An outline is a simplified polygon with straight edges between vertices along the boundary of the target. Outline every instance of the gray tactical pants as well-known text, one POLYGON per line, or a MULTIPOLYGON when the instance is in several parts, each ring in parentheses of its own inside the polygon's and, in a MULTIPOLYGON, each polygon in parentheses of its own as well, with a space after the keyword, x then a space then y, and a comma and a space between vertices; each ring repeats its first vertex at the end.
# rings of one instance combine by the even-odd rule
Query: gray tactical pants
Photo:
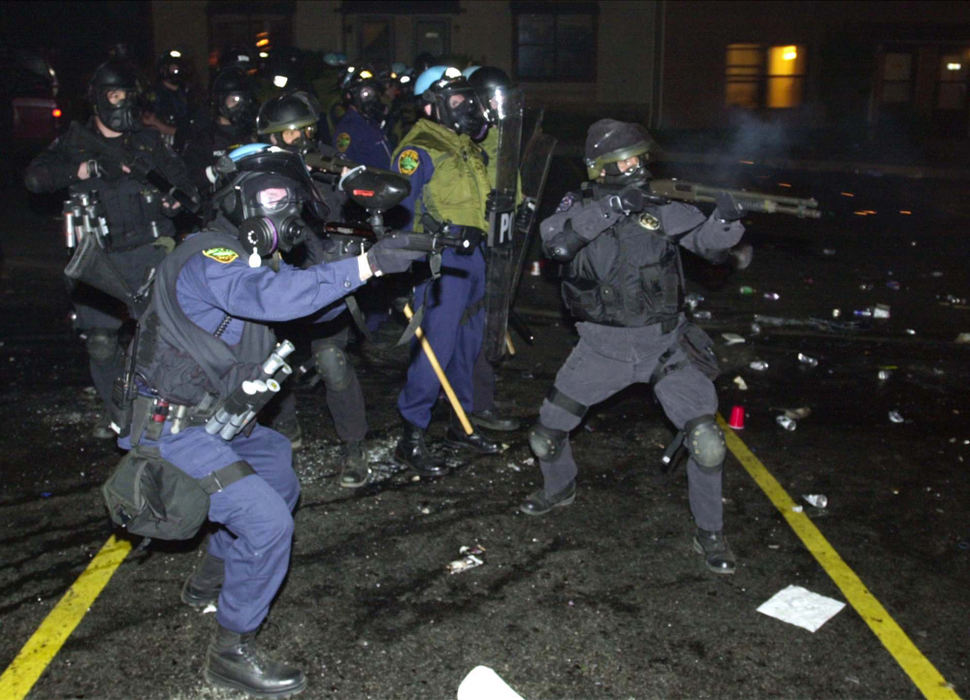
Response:
MULTIPOLYGON (((668 418, 679 430, 690 420, 703 415, 713 415, 717 409, 717 398, 713 382, 694 366, 686 362, 687 355, 678 343, 679 329, 663 334, 659 324, 640 328, 616 328, 581 322, 577 327, 582 337, 557 374, 554 386, 568 397, 587 406, 597 404, 634 383, 649 383, 657 367, 658 359, 671 347, 676 348, 664 365, 678 368, 663 375, 653 386, 654 392, 668 418)), ((697 526, 707 530, 721 530, 723 526, 722 507, 722 474, 720 470, 713 473, 702 471, 692 457, 687 462, 688 491, 690 507, 697 526)), ((576 477, 578 469, 567 438, 554 461, 540 460, 545 493, 550 496, 562 490, 576 477)), ((541 406, 539 422, 548 428, 570 432, 581 422, 579 417, 546 399, 541 406)))

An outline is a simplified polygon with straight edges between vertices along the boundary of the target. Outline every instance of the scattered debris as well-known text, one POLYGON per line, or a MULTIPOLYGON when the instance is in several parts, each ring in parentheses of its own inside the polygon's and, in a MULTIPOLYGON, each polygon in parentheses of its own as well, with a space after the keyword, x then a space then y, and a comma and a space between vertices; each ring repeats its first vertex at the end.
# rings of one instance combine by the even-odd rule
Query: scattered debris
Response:
POLYGON ((880 369, 877 374, 878 380, 882 382, 887 381, 892 375, 892 369, 880 369))
POLYGON ((742 391, 747 391, 748 387, 744 379, 739 375, 734 378, 733 383, 737 385, 738 389, 742 391))
POLYGON ((895 410, 891 410, 888 415, 890 421, 898 424, 904 422, 904 419, 900 413, 895 410))
POLYGON ((752 286, 744 285, 739 288, 739 294, 743 296, 748 296, 753 295, 756 290, 752 286))
POLYGON ((785 414, 781 414, 776 417, 776 423, 787 431, 792 431, 796 430, 797 426, 797 420, 790 418, 785 414))
POLYGON ((828 503, 827 497, 823 494, 805 494, 801 497, 808 503, 817 508, 826 508, 828 503))
POLYGON ((963 344, 970 343, 970 333, 966 332, 962 332, 957 335, 954 342, 963 344))
POLYGON ((800 627, 814 633, 825 623, 845 607, 845 603, 812 592, 800 586, 790 585, 777 593, 759 607, 757 611, 769 616, 800 627))
POLYGON ((764 292, 763 297, 768 300, 772 300, 776 301, 780 299, 780 294, 773 292, 765 293, 764 292))
POLYGON ((809 367, 818 367, 818 361, 817 359, 799 352, 797 358, 800 363, 809 367))
POLYGON ((780 409, 787 418, 794 420, 800 420, 808 417, 811 413, 811 409, 808 407, 797 407, 799 408, 785 409, 780 409))
POLYGON ((758 371, 764 371, 768 369, 769 365, 766 361, 760 360, 755 360, 750 363, 749 366, 752 369, 758 371))
POLYGON ((743 336, 735 333, 722 333, 721 336, 725 341, 728 346, 732 345, 746 342, 743 336))
POLYGON ((463 558, 457 560, 451 561, 446 568, 450 574, 456 574, 485 564, 482 556, 486 550, 483 546, 477 544, 472 546, 462 546, 459 551, 463 558))
POLYGON ((736 405, 731 408, 730 419, 728 424, 732 429, 739 430, 744 429, 744 422, 745 416, 744 407, 736 405))
POLYGON ((691 293, 685 296, 684 301, 685 305, 692 311, 698 307, 700 303, 704 301, 704 297, 702 295, 695 293, 691 293))
POLYGON ((480 665, 476 667, 462 680, 457 692, 457 700, 522 700, 524 699, 502 680, 492 668, 480 665))
POLYGON ((712 316, 711 312, 706 310, 701 310, 693 312, 693 318, 700 320, 711 320, 712 316))

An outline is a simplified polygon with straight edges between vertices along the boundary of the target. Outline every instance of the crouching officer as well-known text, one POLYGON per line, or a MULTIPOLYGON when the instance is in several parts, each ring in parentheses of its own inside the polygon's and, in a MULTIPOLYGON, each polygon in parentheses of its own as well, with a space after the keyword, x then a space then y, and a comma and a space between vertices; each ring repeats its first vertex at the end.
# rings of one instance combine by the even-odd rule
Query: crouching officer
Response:
POLYGON ((138 377, 130 434, 118 442, 123 447, 142 445, 196 479, 222 474, 233 464, 235 480, 211 495, 208 518, 221 526, 209 539, 206 554, 183 588, 182 600, 196 607, 216 602, 218 627, 206 653, 204 676, 211 682, 265 697, 290 695, 302 690, 306 683, 303 671, 269 658, 253 647, 253 640, 288 569, 293 526, 292 515, 300 490, 287 438, 251 419, 224 420, 239 392, 260 392, 259 382, 276 342, 269 323, 304 317, 338 301, 374 275, 403 271, 419 254, 401 250, 407 236, 389 237, 359 256, 299 269, 280 261, 277 251, 290 249, 307 235, 307 218, 327 216, 300 157, 293 153, 256 144, 232 152, 236 170, 227 185, 214 193, 219 215, 205 230, 189 236, 159 265, 151 302, 140 320, 134 376, 138 377))
POLYGON ((743 234, 740 206, 729 195, 719 198, 710 218, 691 205, 654 199, 647 194, 649 137, 639 125, 603 119, 590 126, 584 150, 590 182, 583 185, 582 194, 568 193, 554 214, 542 222, 540 230, 546 255, 567 265, 562 286, 563 301, 576 319, 580 340, 558 372, 552 389, 542 404, 538 423, 530 433, 530 445, 540 462, 545 486, 527 498, 520 508, 526 515, 542 515, 575 499, 577 466, 570 447, 569 432, 578 425, 589 408, 636 382, 649 382, 671 423, 685 432, 689 502, 697 527, 693 543, 712 571, 726 575, 735 572, 735 559, 722 532, 722 469, 726 451, 723 434, 715 421, 717 399, 712 379, 718 372, 709 337, 687 321, 683 311, 684 284, 680 258, 681 246, 713 262, 721 262, 743 234))

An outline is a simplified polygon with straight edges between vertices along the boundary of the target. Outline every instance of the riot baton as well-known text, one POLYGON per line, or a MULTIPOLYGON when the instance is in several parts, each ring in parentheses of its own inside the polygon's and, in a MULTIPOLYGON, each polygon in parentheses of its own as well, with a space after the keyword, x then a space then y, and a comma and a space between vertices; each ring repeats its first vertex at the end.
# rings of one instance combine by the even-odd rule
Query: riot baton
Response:
MULTIPOLYGON (((464 430, 469 435, 473 434, 474 430, 469 421, 434 352, 419 325, 415 330, 415 335, 418 339, 424 352, 464 430)), ((405 304, 402 311, 409 322, 414 314, 409 304, 405 304)))

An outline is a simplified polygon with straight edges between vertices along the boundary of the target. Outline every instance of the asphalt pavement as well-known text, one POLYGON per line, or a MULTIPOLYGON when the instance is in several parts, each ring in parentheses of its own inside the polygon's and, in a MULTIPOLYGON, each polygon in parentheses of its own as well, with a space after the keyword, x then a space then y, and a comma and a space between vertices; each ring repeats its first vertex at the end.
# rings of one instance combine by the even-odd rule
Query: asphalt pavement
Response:
MULTIPOLYGON (((308 673, 308 698, 453 698, 464 676, 480 664, 491 668, 524 698, 907 698, 968 696, 967 628, 970 581, 970 428, 970 347, 961 334, 970 332, 966 181, 779 169, 753 163, 715 169, 708 163, 659 163, 657 175, 817 198, 826 215, 820 221, 755 215, 745 219, 755 259, 743 272, 686 259, 694 319, 714 337, 723 372, 717 381, 723 418, 741 406, 745 427, 732 433, 725 473, 725 529, 740 562, 735 576, 711 575, 693 550, 683 467, 663 474, 659 460, 673 433, 647 387, 632 387, 592 410, 572 439, 581 472, 576 503, 536 519, 518 513, 518 503, 541 482, 525 433, 577 336, 560 309, 555 266, 524 276, 516 305, 537 339, 532 346, 513 333, 516 352, 499 370, 498 399, 527 426, 500 438, 509 446, 497 457, 445 453, 457 471, 431 483, 397 471, 388 460, 400 427, 394 404, 405 371, 402 353, 353 354, 368 401, 373 482, 359 491, 337 485, 338 444, 320 387, 296 386, 306 446, 295 458, 303 489, 290 572, 259 642, 308 673), (845 605, 814 632, 757 611, 760 606, 791 585, 845 605), (447 566, 477 544, 482 564, 451 574, 447 566), (788 410, 797 429, 785 430, 775 420, 788 410), (878 304, 888 308, 888 319, 864 315, 878 304), (805 501, 812 493, 826 496, 824 508, 805 501)), ((101 551, 111 534, 98 489, 120 456, 113 444, 88 436, 96 413, 83 348, 70 330, 55 198, 35 199, 10 186, 2 191, 4 274, 0 291, 0 509, 0 650, 1 688, 13 698, 236 698, 237 694, 207 687, 200 674, 214 620, 179 603, 178 588, 197 562, 200 541, 101 551)), ((560 193, 583 174, 578 164, 563 158, 556 161, 549 192, 560 193)), ((432 423, 435 438, 444 435, 445 410, 432 423)))

